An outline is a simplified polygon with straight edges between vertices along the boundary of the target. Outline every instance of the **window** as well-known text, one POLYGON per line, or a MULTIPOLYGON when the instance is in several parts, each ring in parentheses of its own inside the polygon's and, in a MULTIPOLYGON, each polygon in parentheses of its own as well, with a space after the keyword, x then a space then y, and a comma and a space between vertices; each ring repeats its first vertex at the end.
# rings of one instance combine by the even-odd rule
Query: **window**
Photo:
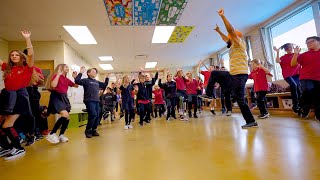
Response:
POLYGON ((221 59, 225 60, 224 61, 224 66, 229 72, 230 68, 230 64, 229 60, 230 60, 229 54, 229 50, 226 51, 221 54, 221 59))
MULTIPOLYGON (((278 47, 278 48, 287 43, 292 43, 301 47, 303 52, 307 51, 307 47, 305 43, 306 38, 312 36, 316 36, 317 34, 315 20, 312 6, 310 5, 301 10, 294 13, 285 18, 284 20, 268 28, 270 35, 271 47, 274 46, 278 47)), ((275 63, 275 76, 277 80, 283 79, 281 67, 278 63, 275 63)), ((280 57, 286 53, 282 50, 280 53, 280 57)), ((274 60, 276 55, 273 51, 273 58, 274 60)))

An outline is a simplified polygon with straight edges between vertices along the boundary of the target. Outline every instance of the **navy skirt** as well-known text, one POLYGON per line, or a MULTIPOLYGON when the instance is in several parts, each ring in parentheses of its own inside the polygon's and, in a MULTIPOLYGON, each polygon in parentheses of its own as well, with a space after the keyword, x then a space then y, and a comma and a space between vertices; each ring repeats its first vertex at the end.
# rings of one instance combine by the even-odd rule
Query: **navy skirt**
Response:
POLYGON ((51 91, 51 93, 49 103, 48 110, 48 114, 55 114, 59 113, 64 110, 65 110, 70 113, 71 107, 67 94, 62 94, 58 92, 54 91, 51 91))
POLYGON ((23 88, 16 91, 9 91, 5 89, 2 90, 0 96, 0 114, 3 115, 12 115, 17 114, 29 116, 32 115, 31 107, 30 104, 29 95, 26 88, 23 88))

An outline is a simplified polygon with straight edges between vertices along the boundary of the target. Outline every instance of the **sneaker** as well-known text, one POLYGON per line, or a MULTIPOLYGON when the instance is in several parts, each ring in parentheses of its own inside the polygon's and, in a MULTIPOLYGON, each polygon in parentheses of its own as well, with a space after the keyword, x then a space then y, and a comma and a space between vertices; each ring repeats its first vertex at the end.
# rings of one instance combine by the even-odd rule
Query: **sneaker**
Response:
POLYGON ((0 152, 0 158, 8 155, 9 154, 10 154, 16 150, 13 148, 11 149, 1 149, 0 152))
POLYGON ((139 122, 139 126, 142 127, 143 127, 143 123, 139 122))
POLYGON ((257 106, 254 102, 252 105, 251 103, 250 110, 254 110, 257 106))
POLYGON ((308 118, 310 110, 309 112, 305 112, 302 110, 301 110, 298 115, 303 118, 308 118))
POLYGON ((96 136, 96 137, 101 135, 95 130, 92 132, 92 136, 96 136))
POLYGON ((25 155, 25 151, 26 152, 24 148, 20 149, 15 149, 14 147, 14 151, 6 156, 4 159, 7 160, 13 160, 14 159, 22 156, 25 155))
POLYGON ((185 117, 184 115, 180 115, 180 120, 183 121, 184 121, 185 117))
POLYGON ((46 138, 46 140, 53 144, 56 144, 60 142, 60 141, 57 135, 55 133, 53 134, 49 134, 46 138))
POLYGON ((27 142, 25 139, 21 138, 20 139, 20 144, 28 143, 27 142))
POLYGON ((133 126, 132 125, 128 125, 128 127, 129 129, 133 129, 133 126))
POLYGON ((257 122, 251 122, 253 123, 246 124, 240 127, 242 127, 242 129, 251 128, 257 128, 258 126, 257 122))
POLYGON ((85 130, 85 134, 86 138, 92 138, 92 134, 91 130, 85 130))
POLYGON ((210 112, 214 115, 216 115, 215 110, 211 110, 210 112))
POLYGON ((229 116, 233 115, 232 114, 232 111, 227 111, 226 115, 229 116))
POLYGON ((300 108, 292 108, 295 114, 299 114, 300 110, 300 108))
POLYGON ((269 118, 270 114, 268 113, 264 114, 263 114, 259 116, 258 117, 258 118, 263 119, 269 118))
POLYGON ((39 140, 43 139, 43 135, 39 134, 35 136, 35 141, 39 141, 39 140))
POLYGON ((26 141, 27 141, 26 146, 30 146, 34 144, 36 139, 36 137, 34 136, 27 136, 26 141))
POLYGON ((183 120, 186 121, 188 121, 188 119, 186 115, 184 117, 183 115, 183 120))
POLYGON ((128 125, 125 125, 124 128, 125 130, 129 129, 128 125))
POLYGON ((60 142, 64 142, 63 143, 70 141, 69 140, 65 135, 64 137, 64 134, 60 135, 59 138, 60 142))
POLYGON ((194 118, 198 118, 198 117, 195 113, 194 118))

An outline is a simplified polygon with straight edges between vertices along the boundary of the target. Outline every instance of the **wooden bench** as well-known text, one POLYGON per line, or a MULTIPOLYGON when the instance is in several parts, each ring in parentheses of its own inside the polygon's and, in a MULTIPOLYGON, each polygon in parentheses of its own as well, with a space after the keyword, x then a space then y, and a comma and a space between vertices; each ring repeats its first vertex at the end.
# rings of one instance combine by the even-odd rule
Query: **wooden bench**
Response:
POLYGON ((88 116, 87 112, 83 112, 82 109, 74 109, 74 110, 72 109, 70 113, 70 119, 69 126, 67 127, 72 128, 76 128, 86 125, 88 121, 88 116))

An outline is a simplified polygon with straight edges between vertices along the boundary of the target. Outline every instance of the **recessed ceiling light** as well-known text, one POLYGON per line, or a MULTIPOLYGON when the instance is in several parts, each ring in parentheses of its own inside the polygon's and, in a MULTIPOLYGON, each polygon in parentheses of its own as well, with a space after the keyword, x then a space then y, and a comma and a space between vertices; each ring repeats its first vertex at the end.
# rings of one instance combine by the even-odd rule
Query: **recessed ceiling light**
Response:
POLYGON ((97 44, 96 40, 95 39, 91 33, 87 26, 63 26, 68 33, 80 44, 97 44))
POLYGON ((99 56, 99 59, 102 61, 113 61, 113 57, 111 56, 99 56))
POLYGON ((155 68, 157 64, 157 62, 146 62, 145 68, 155 68))
POLYGON ((152 43, 167 43, 169 40, 175 28, 175 26, 156 26, 154 32, 152 40, 152 43))
POLYGON ((100 67, 104 70, 113 70, 113 68, 111 64, 99 64, 100 67))

